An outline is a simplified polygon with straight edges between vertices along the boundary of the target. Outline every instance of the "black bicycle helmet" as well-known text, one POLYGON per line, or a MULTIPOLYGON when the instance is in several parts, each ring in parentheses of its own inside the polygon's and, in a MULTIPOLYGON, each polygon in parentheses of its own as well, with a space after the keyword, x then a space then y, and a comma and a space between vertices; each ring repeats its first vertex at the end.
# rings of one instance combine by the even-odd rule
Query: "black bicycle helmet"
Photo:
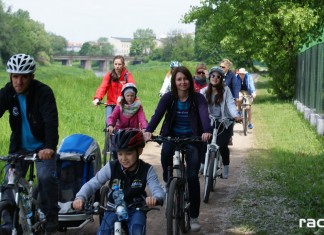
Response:
POLYGON ((220 67, 216 66, 214 67, 212 67, 209 72, 209 78, 213 72, 215 72, 219 73, 219 74, 223 79, 225 75, 224 76, 224 72, 220 67))
POLYGON ((34 58, 29 55, 23 54, 15 54, 17 55, 13 55, 8 61, 7 64, 6 69, 8 73, 23 74, 27 74, 34 73, 36 69, 36 63, 34 59, 34 58))
POLYGON ((144 136, 143 135, 142 131, 141 131, 137 129, 132 128, 128 129, 124 129, 120 130, 114 135, 115 147, 117 152, 123 150, 129 150, 139 148, 144 148, 145 144, 144 136))

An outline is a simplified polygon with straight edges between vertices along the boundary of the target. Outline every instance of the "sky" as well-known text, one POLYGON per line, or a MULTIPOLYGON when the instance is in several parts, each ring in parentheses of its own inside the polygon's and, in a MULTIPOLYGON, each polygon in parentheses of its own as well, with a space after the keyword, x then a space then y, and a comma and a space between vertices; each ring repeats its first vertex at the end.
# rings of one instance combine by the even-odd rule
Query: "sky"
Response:
POLYGON ((102 37, 110 38, 111 37, 123 37, 132 38, 134 32, 138 29, 152 29, 155 34, 160 37, 169 33, 175 30, 180 30, 185 33, 193 33, 195 29, 194 24, 185 24, 181 23, 181 19, 185 13, 189 11, 191 6, 198 6, 201 0, 98 0, 93 0, 89 1, 81 0, 2 0, 6 8, 11 6, 13 11, 20 9, 28 11, 31 19, 44 24, 46 31, 62 36, 71 42, 78 42, 95 41, 102 37))

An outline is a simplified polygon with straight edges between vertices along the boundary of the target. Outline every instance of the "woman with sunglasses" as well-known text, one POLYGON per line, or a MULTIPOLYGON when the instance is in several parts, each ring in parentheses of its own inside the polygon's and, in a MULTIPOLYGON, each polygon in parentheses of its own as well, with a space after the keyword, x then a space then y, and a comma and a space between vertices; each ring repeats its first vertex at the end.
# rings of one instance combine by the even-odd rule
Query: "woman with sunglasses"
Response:
POLYGON ((207 86, 208 71, 206 65, 203 63, 199 63, 196 67, 195 71, 194 80, 194 89, 196 92, 200 92, 201 89, 207 86))
POLYGON ((224 167, 223 166, 222 176, 225 180, 228 178, 230 158, 230 152, 228 147, 229 139, 231 138, 232 134, 231 130, 234 123, 233 119, 238 122, 242 120, 236 108, 235 102, 228 86, 225 86, 223 82, 224 76, 223 70, 219 67, 212 67, 209 73, 210 82, 208 86, 201 90, 201 92, 206 98, 208 105, 209 113, 213 116, 219 120, 214 128, 218 128, 218 133, 220 133, 217 138, 217 145, 219 145, 224 167))

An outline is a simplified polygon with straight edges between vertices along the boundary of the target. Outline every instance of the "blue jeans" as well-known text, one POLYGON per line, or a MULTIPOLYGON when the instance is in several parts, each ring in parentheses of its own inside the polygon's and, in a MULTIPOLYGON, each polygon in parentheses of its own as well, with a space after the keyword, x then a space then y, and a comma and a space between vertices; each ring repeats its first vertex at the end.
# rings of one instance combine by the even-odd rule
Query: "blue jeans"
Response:
MULTIPOLYGON (((198 146, 193 144, 185 144, 186 154, 186 169, 188 185, 189 192, 190 210, 190 215, 192 218, 196 218, 199 216, 200 202, 200 184, 198 175, 200 166, 201 159, 200 154, 200 150, 198 146)), ((161 156, 161 160, 163 171, 163 179, 166 183, 168 180, 168 167, 173 165, 174 146, 169 143, 165 142, 162 145, 161 156)))
MULTIPOLYGON (((134 209, 128 209, 128 217, 127 224, 129 235, 142 235, 146 234, 146 213, 142 211, 138 211, 134 209)), ((114 232, 114 224, 117 220, 117 215, 113 212, 105 212, 103 219, 98 230, 97 235, 106 235, 113 234, 114 232)))
POLYGON ((109 116, 110 116, 113 111, 115 107, 115 105, 109 105, 105 107, 105 117, 106 117, 105 121, 105 125, 107 125, 107 120, 109 116))

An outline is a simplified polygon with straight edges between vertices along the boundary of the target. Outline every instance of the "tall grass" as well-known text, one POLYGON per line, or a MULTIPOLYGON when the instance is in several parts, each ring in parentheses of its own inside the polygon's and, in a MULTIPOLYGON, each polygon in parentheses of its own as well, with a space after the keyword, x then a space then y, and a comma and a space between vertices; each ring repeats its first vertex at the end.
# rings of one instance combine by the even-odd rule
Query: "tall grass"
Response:
POLYGON ((256 84, 258 95, 253 106, 253 122, 255 127, 253 131, 254 137, 253 149, 247 161, 250 171, 250 183, 242 186, 243 193, 237 198, 237 205, 242 213, 233 216, 234 224, 246 227, 258 234, 316 234, 324 234, 319 228, 309 229, 299 229, 299 218, 311 218, 315 219, 324 218, 324 140, 322 136, 318 136, 315 130, 296 109, 292 102, 284 102, 278 100, 267 92, 269 86, 267 78, 263 78, 256 84))

